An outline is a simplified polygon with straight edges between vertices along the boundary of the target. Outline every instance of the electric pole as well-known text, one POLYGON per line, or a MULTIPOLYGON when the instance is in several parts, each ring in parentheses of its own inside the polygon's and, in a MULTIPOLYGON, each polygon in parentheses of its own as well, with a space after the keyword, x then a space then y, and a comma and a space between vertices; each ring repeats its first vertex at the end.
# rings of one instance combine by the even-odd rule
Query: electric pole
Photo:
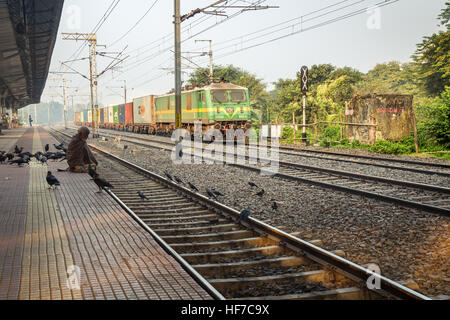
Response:
POLYGON ((174 7, 175 41, 175 130, 182 127, 181 121, 182 123, 181 114, 181 36, 180 27, 181 23, 180 10, 180 0, 174 0, 174 7))
POLYGON ((76 41, 81 40, 88 41, 89 45, 89 54, 90 74, 90 78, 91 102, 92 120, 93 138, 99 138, 99 133, 98 129, 99 125, 98 98, 98 84, 97 77, 98 79, 96 57, 97 53, 96 49, 97 45, 97 39, 96 34, 86 33, 63 33, 64 37, 63 36, 63 40, 74 40, 76 41))

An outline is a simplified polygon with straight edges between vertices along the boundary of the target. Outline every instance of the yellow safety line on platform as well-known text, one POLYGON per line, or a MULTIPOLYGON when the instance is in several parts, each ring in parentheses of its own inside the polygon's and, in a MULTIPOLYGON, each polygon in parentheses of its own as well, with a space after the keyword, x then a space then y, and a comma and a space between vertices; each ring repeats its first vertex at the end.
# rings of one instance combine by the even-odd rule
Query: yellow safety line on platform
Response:
MULTIPOLYGON (((49 190, 46 181, 47 168, 33 159, 29 166, 30 174, 24 248, 22 264, 22 273, 19 299, 34 300, 42 299, 46 300, 75 299, 82 299, 81 292, 77 290, 70 290, 67 285, 67 270, 69 266, 74 265, 74 260, 71 253, 60 210, 53 190, 49 190)), ((36 127, 34 131, 32 153, 44 150, 36 127)))

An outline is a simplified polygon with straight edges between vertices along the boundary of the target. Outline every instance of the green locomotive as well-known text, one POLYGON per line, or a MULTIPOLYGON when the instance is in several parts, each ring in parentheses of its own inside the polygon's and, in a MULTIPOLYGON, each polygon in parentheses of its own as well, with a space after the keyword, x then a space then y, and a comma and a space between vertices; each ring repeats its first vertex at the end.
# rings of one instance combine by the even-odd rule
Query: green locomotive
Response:
MULTIPOLYGON (((224 133, 228 129, 250 129, 251 119, 251 109, 248 89, 229 83, 212 83, 204 87, 186 90, 182 92, 182 126, 193 134, 195 121, 201 121, 203 131, 213 128, 220 130, 224 133)), ((171 134, 175 128, 175 97, 174 93, 163 95, 150 95, 133 99, 133 103, 118 106, 106 107, 100 110, 99 124, 100 128, 105 128, 149 134, 171 134), (114 111, 115 109, 118 115, 116 117, 114 111)), ((87 121, 83 121, 81 115, 76 115, 76 124, 91 125, 87 121)))

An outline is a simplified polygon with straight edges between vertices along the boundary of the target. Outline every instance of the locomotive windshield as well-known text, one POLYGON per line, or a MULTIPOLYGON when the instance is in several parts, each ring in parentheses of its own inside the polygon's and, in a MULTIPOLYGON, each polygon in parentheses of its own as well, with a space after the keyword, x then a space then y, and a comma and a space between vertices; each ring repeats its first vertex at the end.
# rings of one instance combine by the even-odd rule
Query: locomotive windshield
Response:
POLYGON ((230 93, 231 97, 231 101, 237 103, 241 103, 245 101, 246 100, 246 96, 244 91, 240 90, 238 91, 231 91, 230 93))
POLYGON ((221 103, 223 103, 228 102, 228 98, 227 91, 225 90, 216 90, 211 92, 212 96, 214 102, 221 103))

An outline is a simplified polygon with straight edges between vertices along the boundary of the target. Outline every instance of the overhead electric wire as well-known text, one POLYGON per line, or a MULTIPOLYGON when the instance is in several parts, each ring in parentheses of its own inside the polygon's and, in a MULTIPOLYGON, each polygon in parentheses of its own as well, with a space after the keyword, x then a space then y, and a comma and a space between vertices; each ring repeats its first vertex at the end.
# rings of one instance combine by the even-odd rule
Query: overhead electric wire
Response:
MULTIPOLYGON (((367 7, 333 18, 326 21, 315 24, 315 25, 304 28, 298 31, 292 32, 255 44, 246 47, 231 51, 222 55, 216 57, 215 61, 224 57, 253 48, 277 41, 278 40, 298 34, 304 32, 319 28, 327 25, 359 15, 363 13, 367 12, 368 9, 375 7, 382 7, 396 3, 401 0, 390 0, 386 1, 380 2, 375 5, 367 7)), ((282 29, 290 29, 295 26, 300 25, 297 23, 282 29)), ((237 44, 231 44, 228 48, 235 46, 237 44)))
POLYGON ((159 0, 155 0, 151 6, 150 7, 138 21, 123 35, 108 46, 109 47, 113 46, 115 44, 121 40, 128 35, 131 31, 135 29, 139 24, 148 14, 153 8, 159 0))

